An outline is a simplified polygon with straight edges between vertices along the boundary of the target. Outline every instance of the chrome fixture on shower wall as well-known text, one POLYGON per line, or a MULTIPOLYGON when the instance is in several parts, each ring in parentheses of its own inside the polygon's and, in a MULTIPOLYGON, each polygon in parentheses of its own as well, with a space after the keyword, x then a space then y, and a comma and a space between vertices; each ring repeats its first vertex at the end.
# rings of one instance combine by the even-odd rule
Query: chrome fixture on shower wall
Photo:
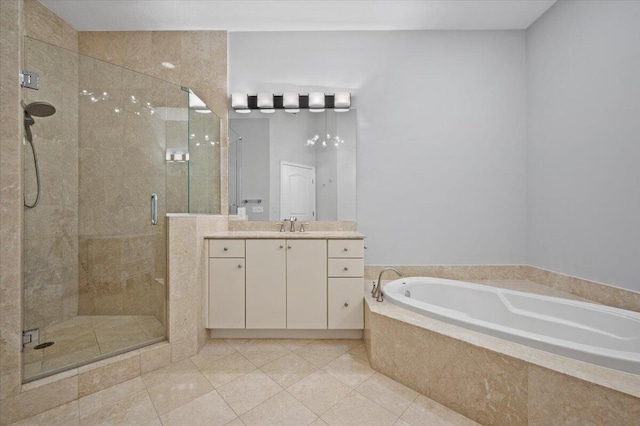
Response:
POLYGON ((23 201, 25 207, 30 208, 34 208, 39 204, 41 193, 41 187, 39 167, 32 134, 30 127, 35 124, 34 116, 37 117, 48 117, 54 114, 56 111, 55 107, 48 103, 44 102, 33 102, 27 105, 26 106, 23 101, 22 105, 24 112, 24 126, 26 139, 31 147, 34 162, 36 178, 37 192, 35 201, 31 204, 27 202, 25 197, 23 201))
POLYGON ((351 94, 348 92, 338 92, 332 95, 319 92, 312 92, 308 95, 302 95, 295 93, 285 93, 281 95, 265 93, 259 93, 256 95, 249 95, 245 93, 236 92, 231 95, 231 108, 240 113, 248 113, 254 110, 258 110, 264 113, 272 113, 279 109, 283 109, 287 112, 296 114, 301 109, 307 109, 313 112, 323 112, 325 108, 332 109, 337 112, 344 112, 349 111, 351 104, 351 94))

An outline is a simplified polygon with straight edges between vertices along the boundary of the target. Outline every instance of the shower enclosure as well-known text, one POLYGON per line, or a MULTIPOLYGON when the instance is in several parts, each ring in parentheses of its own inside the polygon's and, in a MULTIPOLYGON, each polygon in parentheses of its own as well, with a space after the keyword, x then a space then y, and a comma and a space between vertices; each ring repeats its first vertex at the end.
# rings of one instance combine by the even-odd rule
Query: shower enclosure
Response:
MULTIPOLYGON (((215 200, 205 199, 198 206, 181 197, 189 192, 189 181, 172 181, 167 175, 174 163, 186 165, 189 178, 189 163, 200 160, 201 154, 192 150, 188 139, 194 109, 209 110, 203 105, 190 108, 197 97, 187 89, 123 68, 25 37, 24 69, 39 74, 39 90, 23 89, 25 114, 24 175, 24 246, 23 324, 25 348, 23 352, 24 382, 166 339, 166 236, 165 213, 196 211, 215 213, 215 200), (55 114, 41 117, 29 111, 36 102, 49 104, 56 108, 55 114)), ((219 153, 219 120, 210 112, 209 138, 218 145, 209 145, 208 159, 219 153)), ((219 162, 208 162, 203 168, 211 167, 210 175, 219 175, 219 162)), ((206 185, 217 186, 209 180, 206 185)))

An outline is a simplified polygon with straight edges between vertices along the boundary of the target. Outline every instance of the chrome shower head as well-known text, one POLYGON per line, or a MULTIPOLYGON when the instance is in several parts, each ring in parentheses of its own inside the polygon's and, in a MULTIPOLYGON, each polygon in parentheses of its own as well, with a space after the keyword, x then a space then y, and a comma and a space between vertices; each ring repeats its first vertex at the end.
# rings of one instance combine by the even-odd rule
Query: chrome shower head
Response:
POLYGON ((56 112, 56 108, 52 105, 48 103, 44 102, 34 102, 23 106, 24 110, 28 115, 38 117, 47 117, 52 115, 56 112))

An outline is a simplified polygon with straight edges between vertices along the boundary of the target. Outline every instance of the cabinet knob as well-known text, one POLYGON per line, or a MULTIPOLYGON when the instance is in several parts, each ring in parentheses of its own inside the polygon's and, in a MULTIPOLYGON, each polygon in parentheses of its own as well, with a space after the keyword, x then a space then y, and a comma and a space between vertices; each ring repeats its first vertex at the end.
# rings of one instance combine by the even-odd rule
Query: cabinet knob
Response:
POLYGON ((227 249, 229 248, 225 247, 223 249, 225 252, 229 250, 227 249))
POLYGON ((346 301, 344 304, 344 307, 348 307, 349 305, 348 301, 347 303, 346 301))
POLYGON ((238 266, 238 269, 241 269, 242 267, 242 266, 240 263, 238 266))
POLYGON ((292 246, 288 245, 287 247, 288 249, 292 249, 292 246))
POLYGON ((344 267, 344 271, 348 271, 348 267, 344 267))
POLYGON ((344 252, 347 252, 348 250, 349 249, 345 247, 344 250, 344 252))
POLYGON ((282 245, 279 246, 280 250, 281 249, 285 247, 282 245))

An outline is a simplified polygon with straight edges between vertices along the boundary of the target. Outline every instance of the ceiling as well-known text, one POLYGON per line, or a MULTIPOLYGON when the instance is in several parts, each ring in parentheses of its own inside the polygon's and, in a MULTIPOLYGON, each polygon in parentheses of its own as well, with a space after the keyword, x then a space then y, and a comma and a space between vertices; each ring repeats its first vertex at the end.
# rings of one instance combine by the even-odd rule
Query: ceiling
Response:
POLYGON ((137 31, 160 30, 217 30, 240 31, 328 31, 361 30, 481 30, 526 29, 550 7, 554 4, 556 0, 394 0, 182 0, 41 0, 39 1, 79 31, 137 31))

